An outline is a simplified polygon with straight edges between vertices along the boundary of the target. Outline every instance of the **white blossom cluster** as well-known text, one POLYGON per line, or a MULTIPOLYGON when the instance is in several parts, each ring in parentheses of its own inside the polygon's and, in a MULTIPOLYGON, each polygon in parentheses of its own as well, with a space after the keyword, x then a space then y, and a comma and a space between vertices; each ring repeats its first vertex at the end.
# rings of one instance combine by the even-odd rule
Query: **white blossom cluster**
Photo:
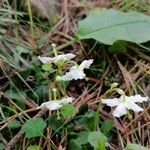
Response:
MULTIPOLYGON (((75 79, 73 80, 82 79, 86 77, 86 74, 84 73, 84 69, 89 69, 92 63, 93 63, 93 59, 89 59, 91 60, 84 60, 81 64, 77 66, 77 65, 72 66, 69 70, 69 72, 66 72, 66 74, 62 76, 57 76, 56 79, 58 81, 62 80, 63 81, 69 81, 75 79)), ((39 60, 43 63, 45 64, 46 63, 55 63, 55 64, 61 61, 68 61, 75 57, 75 55, 70 53, 66 54, 58 55, 54 57, 44 57, 38 56, 39 60)))
MULTIPOLYGON (((138 112, 143 111, 143 108, 139 107, 136 103, 140 103, 148 101, 148 97, 142 97, 142 96, 138 94, 133 96, 126 96, 124 92, 120 89, 118 87, 116 91, 121 95, 119 98, 107 99, 102 99, 102 103, 107 105, 108 106, 112 107, 116 106, 116 108, 113 112, 113 116, 118 117, 120 117, 128 113, 128 110, 133 110, 134 112, 138 112)), ((57 75, 56 80, 57 81, 69 81, 73 80, 84 79, 86 76, 85 72, 84 74, 84 69, 89 69, 92 63, 93 63, 93 59, 88 59, 90 60, 85 60, 79 65, 77 65, 77 64, 70 67, 68 72, 61 76, 57 75)), ((72 103, 73 99, 72 97, 67 97, 60 100, 53 100, 46 102, 42 103, 41 106, 37 107, 37 109, 46 108, 52 111, 60 108, 65 104, 72 103)), ((75 55, 70 53, 66 54, 58 55, 56 53, 55 57, 44 57, 38 56, 39 60, 43 63, 52 63, 56 64, 60 62, 68 62, 75 57, 75 55)), ((111 88, 113 88, 117 86, 119 84, 115 83, 114 83, 111 88)), ((56 45, 51 45, 55 48, 56 45)))
MULTIPOLYGON (((91 59, 89 60, 85 60, 79 65, 74 65, 70 67, 72 68, 69 68, 69 72, 66 72, 66 74, 61 76, 57 76, 56 79, 58 81, 69 81, 75 79, 73 80, 82 79, 86 77, 86 74, 84 73, 84 69, 89 69, 89 68, 93 62, 93 60, 91 59)), ((46 108, 50 110, 51 111, 56 110, 60 108, 65 104, 72 103, 73 99, 72 97, 68 97, 64 98, 60 100, 51 100, 47 102, 42 103, 38 108, 37 106, 37 109, 46 108)), ((38 56, 38 59, 44 64, 53 63, 57 65, 60 62, 67 62, 67 60, 69 64, 69 61, 75 57, 75 55, 70 53, 67 54, 57 55, 54 57, 44 57, 38 56)), ((51 45, 54 47, 57 45, 51 45)))

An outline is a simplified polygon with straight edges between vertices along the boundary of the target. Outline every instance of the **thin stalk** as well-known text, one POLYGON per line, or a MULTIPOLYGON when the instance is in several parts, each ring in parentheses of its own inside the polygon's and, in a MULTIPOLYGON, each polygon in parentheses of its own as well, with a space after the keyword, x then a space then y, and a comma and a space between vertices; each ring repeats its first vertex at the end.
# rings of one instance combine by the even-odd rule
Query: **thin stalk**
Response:
POLYGON ((73 44, 78 41, 78 39, 74 39, 70 41, 57 47, 56 50, 58 51, 62 49, 67 47, 68 46, 73 44))
POLYGON ((30 20, 30 29, 32 36, 34 32, 33 27, 33 18, 32 13, 30 0, 27 0, 28 11, 30 20))

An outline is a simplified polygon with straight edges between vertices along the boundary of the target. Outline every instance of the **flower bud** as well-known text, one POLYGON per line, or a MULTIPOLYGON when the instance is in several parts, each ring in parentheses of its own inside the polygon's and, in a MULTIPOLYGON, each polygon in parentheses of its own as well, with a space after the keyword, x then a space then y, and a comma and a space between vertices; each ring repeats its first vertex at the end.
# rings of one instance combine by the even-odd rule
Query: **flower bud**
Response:
POLYGON ((118 88, 116 90, 120 95, 124 95, 125 94, 123 90, 118 88))
POLYGON ((116 82, 111 85, 111 89, 112 89, 118 86, 118 83, 116 82))

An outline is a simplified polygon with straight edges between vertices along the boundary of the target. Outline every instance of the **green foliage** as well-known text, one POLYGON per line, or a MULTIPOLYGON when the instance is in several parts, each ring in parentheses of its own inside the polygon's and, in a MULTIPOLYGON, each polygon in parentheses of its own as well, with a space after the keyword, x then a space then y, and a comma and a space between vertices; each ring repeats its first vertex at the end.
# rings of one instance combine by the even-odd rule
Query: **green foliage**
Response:
POLYGON ((126 149, 127 150, 147 150, 149 149, 138 144, 127 144, 126 149))
POLYGON ((123 41, 117 41, 114 43, 113 44, 108 50, 110 53, 118 54, 122 53, 126 53, 127 51, 127 42, 123 41))
POLYGON ((36 145, 32 145, 28 146, 27 150, 40 150, 40 147, 36 145))
POLYGON ((109 133, 111 129, 112 131, 113 125, 113 124, 112 120, 108 120, 110 119, 106 120, 102 123, 101 130, 102 133, 107 136, 109 133))
POLYGON ((13 129, 21 127, 21 125, 19 121, 15 119, 15 120, 12 121, 8 126, 9 128, 13 129))
POLYGON ((42 85, 38 87, 37 88, 35 91, 35 92, 38 96, 40 98, 47 97, 49 91, 49 87, 46 85, 42 85))
POLYGON ((79 39, 87 39, 92 38, 102 43, 106 44, 111 45, 118 40, 131 41, 129 42, 138 43, 142 43, 150 40, 150 30, 149 25, 150 21, 150 17, 140 13, 132 11, 125 13, 117 10, 111 9, 98 9, 91 11, 87 18, 81 21, 79 21, 78 30, 76 34, 79 39))
POLYGON ((106 136, 101 133, 96 131, 91 132, 83 131, 85 132, 80 132, 77 137, 77 138, 71 140, 69 144, 69 150, 80 150, 85 149, 83 150, 91 149, 93 147, 94 149, 95 150, 105 150, 105 144, 107 139, 106 136), (92 147, 90 148, 89 148, 91 144, 92 147))
POLYGON ((20 100, 27 98, 26 97, 26 93, 22 91, 17 92, 13 90, 7 90, 5 93, 5 95, 11 99, 20 100))
POLYGON ((76 140, 72 140, 69 144, 69 149, 72 150, 82 150, 82 148, 80 144, 79 143, 78 144, 76 140))
POLYGON ((82 145, 87 143, 88 141, 88 137, 89 133, 87 132, 80 132, 77 137, 77 138, 70 141, 69 146, 69 150, 82 150, 82 145))
POLYGON ((46 126, 46 122, 41 118, 35 118, 37 119, 33 119, 27 120, 25 124, 23 125, 21 130, 23 131, 21 132, 25 132, 25 136, 28 138, 37 137, 43 135, 43 131, 46 126))
POLYGON ((50 71, 51 69, 51 64, 43 64, 42 67, 43 70, 46 71, 50 71))
POLYGON ((21 55, 22 53, 27 54, 31 53, 30 52, 28 48, 24 46, 17 45, 16 48, 18 54, 21 55))
POLYGON ((48 120, 48 125, 52 130, 57 131, 63 124, 64 119, 63 121, 63 119, 59 119, 58 120, 57 115, 51 115, 48 120))
POLYGON ((92 131, 96 130, 97 125, 98 127, 99 121, 99 116, 98 112, 92 111, 93 110, 90 111, 85 115, 84 120, 84 126, 87 131, 92 131))
POLYGON ((62 117, 68 117, 73 115, 76 111, 75 107, 71 104, 66 104, 60 109, 60 113, 64 116, 62 117))
POLYGON ((105 135, 99 132, 93 131, 95 132, 90 132, 88 136, 88 141, 94 148, 94 150, 105 150, 106 148, 105 144, 106 146, 106 141, 107 139, 105 135))
POLYGON ((74 124, 72 123, 71 123, 67 125, 66 128, 68 133, 71 132, 73 132, 75 128, 74 124))

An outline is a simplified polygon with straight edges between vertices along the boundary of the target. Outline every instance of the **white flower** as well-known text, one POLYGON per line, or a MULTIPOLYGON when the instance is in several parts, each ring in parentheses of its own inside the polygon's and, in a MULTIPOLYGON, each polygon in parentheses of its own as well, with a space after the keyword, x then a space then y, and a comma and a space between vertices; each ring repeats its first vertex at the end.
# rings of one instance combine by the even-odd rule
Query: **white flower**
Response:
POLYGON ((50 110, 50 111, 59 109, 60 108, 65 104, 72 103, 73 99, 72 97, 65 97, 67 98, 63 98, 62 100, 53 100, 46 102, 42 103, 39 107, 36 108, 39 109, 44 108, 44 107, 50 110))
POLYGON ((52 62, 52 58, 48 57, 44 57, 38 56, 38 58, 41 62, 45 64, 46 63, 51 63, 52 62))
POLYGON ((72 103, 73 99, 72 97, 65 97, 67 98, 63 98, 61 101, 62 104, 65 104, 72 103))
POLYGON ((66 54, 58 55, 54 57, 44 57, 38 56, 38 59, 43 63, 56 63, 60 61, 68 61, 75 57, 75 55, 70 53, 66 54))
POLYGON ((84 69, 88 69, 93 62, 93 59, 89 59, 91 60, 85 60, 78 66, 75 65, 70 68, 69 70, 70 71, 65 74, 66 75, 61 76, 57 76, 56 78, 57 82, 58 80, 69 81, 75 79, 73 80, 81 79, 85 78, 86 74, 84 73, 84 69))
POLYGON ((134 112, 138 112, 143 111, 143 108, 139 107, 136 103, 137 102, 141 103, 145 101, 148 101, 148 97, 142 97, 142 96, 138 94, 138 95, 133 96, 129 96, 129 97, 125 95, 121 95, 120 98, 106 99, 102 99, 102 103, 103 103, 111 107, 116 106, 117 106, 115 110, 113 111, 113 115, 116 117, 120 117, 126 114, 127 114, 127 109, 129 110, 133 110, 134 112))

